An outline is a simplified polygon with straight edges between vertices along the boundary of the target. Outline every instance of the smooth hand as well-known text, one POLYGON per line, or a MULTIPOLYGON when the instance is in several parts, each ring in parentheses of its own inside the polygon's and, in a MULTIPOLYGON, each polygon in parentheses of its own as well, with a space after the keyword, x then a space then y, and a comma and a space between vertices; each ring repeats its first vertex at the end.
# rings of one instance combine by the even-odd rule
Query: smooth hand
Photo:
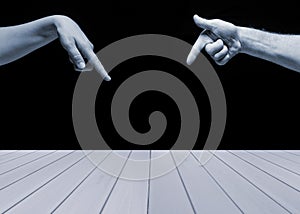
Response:
POLYGON ((68 53, 71 61, 74 65, 76 70, 84 71, 86 64, 84 59, 88 60, 94 68, 104 79, 108 81, 111 79, 105 70, 103 66, 96 55, 93 50, 93 44, 89 41, 87 37, 76 23, 71 19, 65 16, 56 17, 55 25, 57 29, 57 34, 61 44, 68 53))

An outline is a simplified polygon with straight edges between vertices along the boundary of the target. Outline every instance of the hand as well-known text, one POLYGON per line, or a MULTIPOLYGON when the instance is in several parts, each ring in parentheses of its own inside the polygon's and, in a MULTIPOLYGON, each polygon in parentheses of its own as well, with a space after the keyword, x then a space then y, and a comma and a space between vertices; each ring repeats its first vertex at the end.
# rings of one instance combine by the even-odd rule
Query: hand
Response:
POLYGON ((216 19, 209 20, 202 18, 201 19, 198 15, 194 15, 194 21, 197 26, 204 29, 193 46, 193 47, 187 59, 187 64, 191 65, 194 61, 200 52, 204 47, 206 51, 218 65, 223 65, 227 63, 230 59, 240 52, 241 48, 241 43, 239 39, 238 31, 238 27, 228 22, 222 20, 216 19))
POLYGON ((59 40, 61 44, 68 53, 70 60, 75 66, 75 70, 84 71, 86 64, 84 58, 88 60, 90 63, 101 76, 107 81, 111 79, 105 70, 103 66, 96 55, 93 50, 93 45, 79 27, 73 20, 68 17, 64 16, 56 16, 55 20, 55 24, 59 40))

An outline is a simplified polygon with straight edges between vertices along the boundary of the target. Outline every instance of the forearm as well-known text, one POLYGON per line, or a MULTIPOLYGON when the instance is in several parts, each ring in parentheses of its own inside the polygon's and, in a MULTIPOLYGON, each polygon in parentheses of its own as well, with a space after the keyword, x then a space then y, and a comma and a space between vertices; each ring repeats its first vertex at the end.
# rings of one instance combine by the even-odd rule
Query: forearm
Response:
POLYGON ((58 37, 55 24, 56 16, 51 16, 40 19, 34 21, 19 25, 6 27, 0 27, 0 65, 6 64, 24 56, 29 53, 45 45, 54 40, 58 37))
POLYGON ((241 52, 260 58, 267 60, 293 70, 300 72, 300 36, 294 35, 283 35, 272 33, 267 32, 254 29, 242 27, 238 27, 238 33, 242 48, 241 47, 241 52))

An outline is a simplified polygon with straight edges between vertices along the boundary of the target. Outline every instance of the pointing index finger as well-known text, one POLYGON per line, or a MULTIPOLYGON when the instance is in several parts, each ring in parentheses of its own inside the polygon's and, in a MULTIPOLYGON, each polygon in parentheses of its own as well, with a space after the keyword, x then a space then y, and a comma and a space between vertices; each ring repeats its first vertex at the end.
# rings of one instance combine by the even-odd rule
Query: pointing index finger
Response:
POLYGON ((186 61, 188 65, 191 65, 195 60, 203 48, 209 43, 213 42, 213 39, 208 36, 206 32, 206 30, 202 31, 192 48, 187 58, 187 61, 186 61))
POLYGON ((110 76, 107 73, 102 64, 98 58, 96 54, 92 53, 92 56, 90 56, 89 60, 91 64, 95 69, 101 76, 104 80, 109 81, 111 80, 110 76))

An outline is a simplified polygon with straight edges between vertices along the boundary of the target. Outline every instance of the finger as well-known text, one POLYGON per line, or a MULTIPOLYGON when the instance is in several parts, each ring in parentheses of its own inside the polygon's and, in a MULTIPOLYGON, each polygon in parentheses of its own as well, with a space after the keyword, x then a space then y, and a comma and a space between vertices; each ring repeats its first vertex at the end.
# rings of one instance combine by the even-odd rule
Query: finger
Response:
POLYGON ((211 56, 213 57, 214 55, 222 50, 224 45, 222 40, 220 39, 218 39, 218 40, 212 43, 207 44, 205 47, 206 52, 211 56))
POLYGON ((75 71, 82 72, 92 71, 94 69, 90 66, 88 65, 90 64, 86 64, 86 66, 82 69, 77 68, 73 63, 73 62, 69 56, 69 60, 73 65, 75 71))
POLYGON ((205 33, 205 29, 199 36, 192 48, 189 54, 188 53, 187 61, 186 61, 188 65, 191 65, 195 60, 199 54, 202 49, 209 43, 213 42, 213 40, 205 33))
POLYGON ((230 59, 230 55, 228 54, 226 54, 226 56, 220 60, 215 62, 219 65, 223 65, 227 63, 230 59))
POLYGON ((81 54, 77 48, 75 44, 73 44, 67 47, 67 51, 69 55, 69 57, 72 62, 76 67, 78 69, 84 69, 85 67, 85 62, 82 56, 81 55, 81 54))
POLYGON ((223 45, 223 46, 222 50, 217 53, 213 56, 214 60, 219 61, 224 58, 227 54, 228 53, 228 49, 226 45, 223 45))
POLYGON ((195 23, 198 27, 212 31, 213 31, 214 27, 213 22, 212 24, 212 20, 208 20, 200 17, 198 15, 194 15, 193 18, 195 23))
POLYGON ((85 40, 90 46, 92 50, 94 49, 94 45, 93 45, 91 41, 90 43, 90 41, 84 33, 82 31, 82 35, 85 40))
POLYGON ((95 53, 93 52, 91 48, 86 48, 88 47, 79 46, 81 47, 81 51, 87 59, 89 62, 94 68, 101 76, 104 80, 109 81, 111 80, 111 78, 107 73, 102 64, 95 53))
POLYGON ((95 69, 101 76, 104 80, 109 81, 111 80, 111 78, 107 73, 102 64, 98 58, 95 53, 92 52, 90 55, 89 60, 90 61, 92 65, 95 69))

